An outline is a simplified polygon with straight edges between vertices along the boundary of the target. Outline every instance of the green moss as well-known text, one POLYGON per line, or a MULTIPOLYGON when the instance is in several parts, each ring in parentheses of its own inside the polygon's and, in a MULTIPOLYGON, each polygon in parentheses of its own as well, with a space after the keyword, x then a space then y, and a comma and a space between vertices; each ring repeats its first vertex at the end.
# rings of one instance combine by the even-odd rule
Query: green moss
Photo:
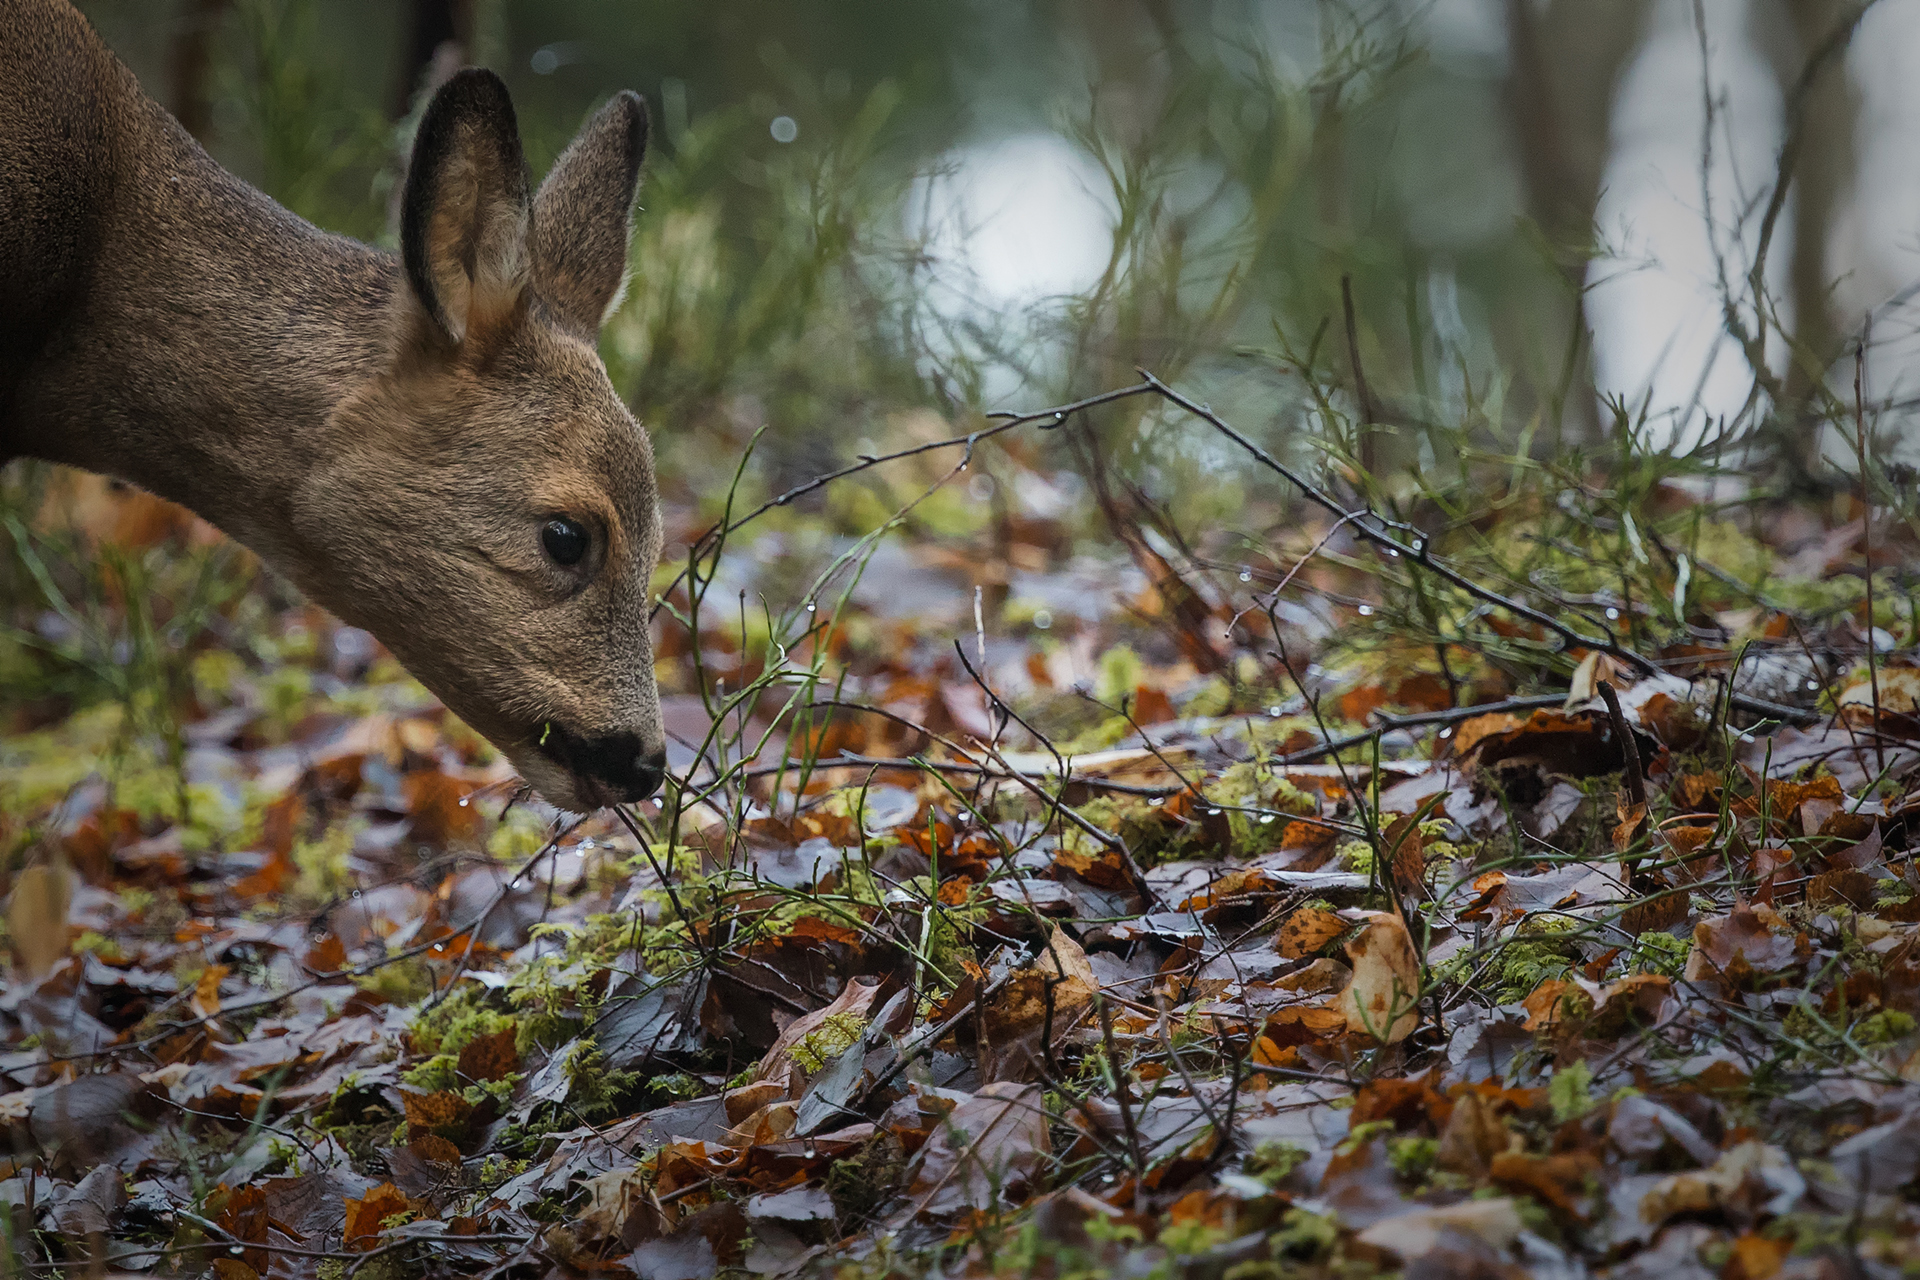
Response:
POLYGON ((1554 1071, 1549 1079, 1549 1099, 1556 1122, 1561 1123, 1582 1117, 1599 1105, 1591 1090, 1592 1071, 1585 1061, 1577 1061, 1571 1065, 1554 1071))
POLYGON ((382 966, 354 980, 357 986, 384 997, 388 1003, 398 1006, 409 1006, 424 999, 435 990, 433 973, 422 959, 415 957, 382 966))
POLYGON ((1247 1159, 1245 1165, 1246 1172, 1273 1188, 1278 1188, 1311 1154, 1308 1150, 1290 1142, 1275 1140, 1268 1140, 1261 1143, 1247 1159))
POLYGON ((347 896, 355 887, 349 861, 359 830, 359 823, 350 820, 336 823, 326 829, 316 840, 295 839, 291 856, 297 871, 293 892, 294 898, 311 903, 324 902, 347 896))
POLYGON ((1102 653, 1096 662, 1095 696, 1107 705, 1117 707, 1123 700, 1130 699, 1136 689, 1144 680, 1145 665, 1136 653, 1127 645, 1116 645, 1102 653))
POLYGON ((1865 1046, 1875 1046, 1893 1043, 1911 1034, 1916 1029, 1916 1020, 1912 1015, 1898 1010, 1884 1009, 1860 1020, 1852 1029, 1852 1036, 1856 1043, 1865 1046))
POLYGON ((1510 1003, 1522 1000, 1544 981, 1562 976, 1570 969, 1573 957, 1570 943, 1557 943, 1544 941, 1509 942, 1501 948, 1494 972, 1497 984, 1497 1002, 1510 1003))
POLYGON ((1389 1162, 1395 1173, 1415 1184, 1424 1181, 1433 1168, 1438 1152, 1438 1140, 1433 1138, 1413 1136, 1389 1139, 1387 1146, 1389 1162))
POLYGON ((809 1075, 819 1072, 824 1066, 861 1039, 869 1020, 848 1011, 830 1016, 817 1028, 794 1045, 791 1050, 791 1058, 809 1075))

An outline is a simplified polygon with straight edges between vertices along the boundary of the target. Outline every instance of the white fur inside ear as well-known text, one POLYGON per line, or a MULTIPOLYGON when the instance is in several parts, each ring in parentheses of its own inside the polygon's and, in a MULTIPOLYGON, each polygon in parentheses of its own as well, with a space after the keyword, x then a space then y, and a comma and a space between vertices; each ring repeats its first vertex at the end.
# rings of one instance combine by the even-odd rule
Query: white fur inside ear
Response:
POLYGON ((630 259, 628 264, 624 267, 617 287, 600 317, 600 322, 603 326, 619 309, 626 297, 633 273, 630 259))

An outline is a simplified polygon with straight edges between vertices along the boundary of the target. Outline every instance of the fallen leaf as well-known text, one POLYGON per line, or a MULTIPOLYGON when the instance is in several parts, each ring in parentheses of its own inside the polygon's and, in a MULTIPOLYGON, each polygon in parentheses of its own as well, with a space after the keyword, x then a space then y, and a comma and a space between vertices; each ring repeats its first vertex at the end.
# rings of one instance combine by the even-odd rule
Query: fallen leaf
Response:
POLYGON ((1057 1037, 1071 1030, 1099 990, 1099 983, 1081 946, 1063 931, 1055 926, 1048 942, 1038 949, 1030 965, 1014 973, 983 1012, 982 1019, 989 1042, 996 1044, 1042 1028, 1048 1019, 1050 991, 1052 1032, 1057 1037))
POLYGON ((1001 1082, 987 1085, 952 1110, 936 1126, 919 1156, 910 1192, 917 1214, 940 1216, 964 1210, 991 1211, 1021 1202, 1028 1184, 1050 1151, 1047 1115, 1038 1086, 1001 1082))
POLYGON ((1353 968, 1353 980, 1336 1001, 1350 1031, 1367 1034, 1384 1043, 1398 1043, 1420 1025, 1417 1004, 1421 988, 1419 960, 1404 922, 1392 914, 1374 913, 1360 933, 1345 946, 1353 968))
POLYGON ((68 916, 70 889, 67 873, 61 868, 43 863, 27 867, 16 878, 8 906, 8 926, 15 950, 27 975, 37 977, 46 973, 68 953, 68 916))
POLYGON ((1352 928, 1351 924, 1334 913, 1319 908, 1301 907, 1289 915, 1275 935, 1274 946, 1284 958, 1305 959, 1315 955, 1352 928))

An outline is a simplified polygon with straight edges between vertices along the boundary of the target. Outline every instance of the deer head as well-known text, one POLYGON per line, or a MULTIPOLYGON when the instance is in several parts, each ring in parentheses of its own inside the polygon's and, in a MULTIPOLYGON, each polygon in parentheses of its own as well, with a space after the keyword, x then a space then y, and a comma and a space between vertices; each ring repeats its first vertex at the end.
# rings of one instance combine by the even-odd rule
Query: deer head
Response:
POLYGON ((290 519, 301 583, 338 614, 376 634, 452 710, 499 747, 545 798, 579 812, 651 795, 664 775, 664 740, 649 637, 649 581, 662 545, 651 444, 613 389, 596 349, 598 331, 624 288, 630 219, 648 127, 643 99, 629 92, 612 99, 587 124, 532 194, 507 88, 490 71, 464 70, 436 94, 419 125, 401 209, 403 266, 388 309, 384 360, 327 418, 323 455, 296 487, 290 519))

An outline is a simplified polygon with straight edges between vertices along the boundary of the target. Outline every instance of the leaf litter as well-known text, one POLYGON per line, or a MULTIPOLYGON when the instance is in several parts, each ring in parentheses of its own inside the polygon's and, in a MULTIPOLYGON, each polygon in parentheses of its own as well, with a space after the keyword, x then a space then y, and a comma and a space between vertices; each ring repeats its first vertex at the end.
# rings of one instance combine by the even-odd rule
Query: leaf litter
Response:
MULTIPOLYGON (((1144 540, 1103 561, 1037 518, 987 531, 965 556, 938 535, 812 537, 802 525, 727 539, 683 520, 684 565, 663 568, 662 674, 675 785, 660 803, 580 818, 545 809, 365 637, 297 604, 263 611, 247 651, 210 634, 191 656, 171 754, 128 707, 13 716, 0 752, 11 969, 0 1012, 10 1266, 254 1280, 259 1277, 881 1275, 1500 1276, 1896 1276, 1920 1265, 1920 880, 1913 863, 1920 662, 1897 648, 1866 664, 1858 611, 1785 613, 1697 583, 1686 617, 1588 637, 1593 609, 1553 594, 1441 581, 1460 608, 1438 637, 1378 624, 1435 556, 1425 539, 1389 569, 1354 530, 1403 527, 1274 511, 1273 571, 1260 580, 1144 540), (933 621, 905 601, 970 602, 933 621)), ((1863 533, 1822 543, 1824 575, 1863 533)))

